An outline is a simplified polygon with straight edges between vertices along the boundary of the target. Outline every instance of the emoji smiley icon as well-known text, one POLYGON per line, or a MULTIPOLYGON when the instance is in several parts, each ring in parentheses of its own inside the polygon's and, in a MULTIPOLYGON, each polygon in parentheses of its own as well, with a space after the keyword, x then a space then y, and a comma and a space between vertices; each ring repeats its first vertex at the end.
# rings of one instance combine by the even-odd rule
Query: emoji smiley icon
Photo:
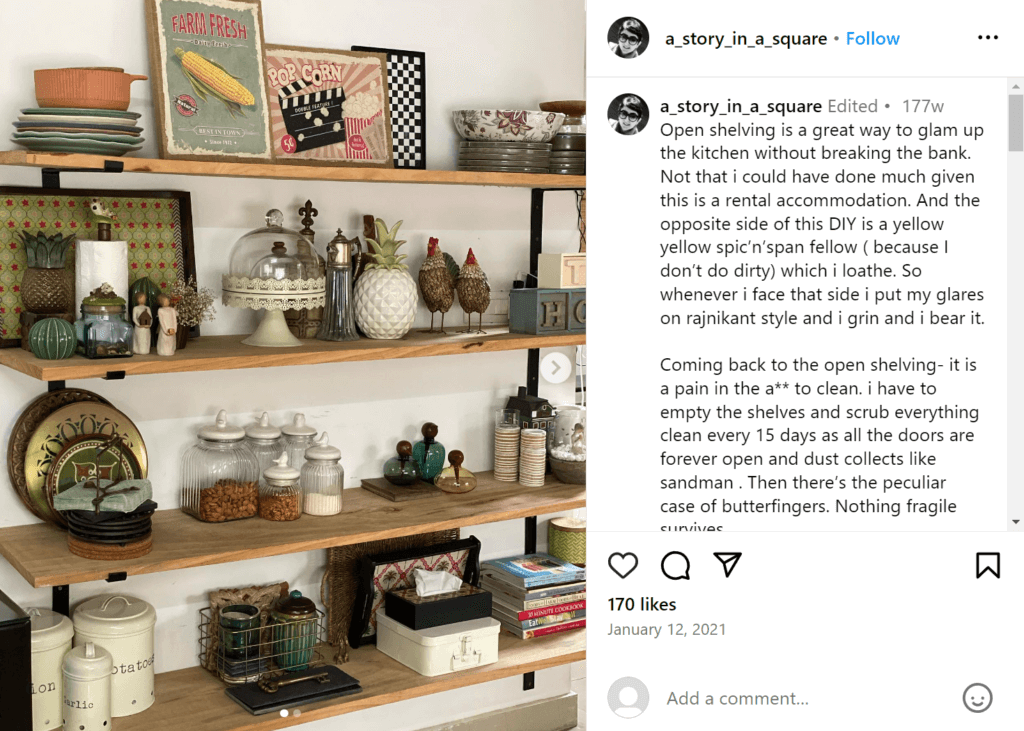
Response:
POLYGON ((993 698, 991 690, 987 685, 980 683, 974 683, 966 688, 963 695, 963 701, 966 708, 970 711, 976 713, 980 713, 988 710, 991 706, 993 698))

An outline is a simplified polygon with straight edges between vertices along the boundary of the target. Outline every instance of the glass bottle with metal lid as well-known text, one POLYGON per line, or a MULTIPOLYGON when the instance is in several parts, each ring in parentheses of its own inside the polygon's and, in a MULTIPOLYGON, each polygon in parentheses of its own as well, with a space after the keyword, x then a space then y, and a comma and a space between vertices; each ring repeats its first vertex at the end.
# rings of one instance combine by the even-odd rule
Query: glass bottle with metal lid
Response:
POLYGON ((304 462, 306 451, 313 443, 317 430, 306 423, 305 414, 299 413, 293 417, 293 422, 282 427, 281 430, 284 436, 285 449, 287 450, 289 458, 289 464, 298 469, 304 462))
POLYGON ((259 516, 267 520, 286 521, 298 519, 302 513, 302 491, 299 483, 300 471, 290 466, 288 452, 283 452, 270 468, 265 471, 259 490, 259 516))
POLYGON ((246 443, 250 446, 257 458, 260 476, 273 465, 275 459, 279 457, 284 447, 281 429, 275 426, 271 425, 268 413, 264 412, 256 423, 250 425, 245 428, 246 443))
POLYGON ((328 243, 327 252, 325 303, 324 312, 317 338, 328 341, 350 341, 358 339, 354 318, 353 285, 353 275, 351 251, 352 243, 344 237, 342 230, 338 229, 335 239, 328 243))
POLYGON ((245 440, 245 429, 228 423, 226 412, 222 409, 217 416, 216 422, 201 429, 196 443, 186 451, 182 459, 181 478, 181 506, 183 511, 205 522, 221 522, 254 517, 258 508, 259 463, 255 454, 245 440))
POLYGON ((301 470, 300 484, 303 495, 303 512, 310 515, 326 516, 340 513, 342 509, 342 493, 344 486, 344 470, 340 463, 342 455, 339 449, 329 444, 328 434, 324 432, 316 443, 305 452, 306 461, 301 470))

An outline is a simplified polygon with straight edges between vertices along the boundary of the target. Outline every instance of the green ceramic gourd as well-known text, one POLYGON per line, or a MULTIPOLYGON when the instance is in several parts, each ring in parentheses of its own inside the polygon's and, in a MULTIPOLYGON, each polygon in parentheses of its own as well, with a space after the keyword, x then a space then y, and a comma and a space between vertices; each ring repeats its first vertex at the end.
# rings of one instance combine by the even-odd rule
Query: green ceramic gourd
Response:
POLYGON ((40 359, 55 360, 70 358, 75 352, 77 340, 73 325, 60 318, 48 318, 39 321, 30 329, 28 339, 29 346, 33 354, 40 359))

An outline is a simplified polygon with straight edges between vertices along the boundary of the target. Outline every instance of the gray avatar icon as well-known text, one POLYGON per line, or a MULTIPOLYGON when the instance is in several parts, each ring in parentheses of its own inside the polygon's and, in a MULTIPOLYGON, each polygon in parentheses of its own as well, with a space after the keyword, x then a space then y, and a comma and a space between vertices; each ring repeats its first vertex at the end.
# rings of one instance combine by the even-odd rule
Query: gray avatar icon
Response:
POLYGON ((623 677, 616 681, 610 686, 607 698, 610 709, 621 718, 630 719, 638 717, 646 710, 650 700, 650 696, 647 686, 640 680, 633 677, 623 677))

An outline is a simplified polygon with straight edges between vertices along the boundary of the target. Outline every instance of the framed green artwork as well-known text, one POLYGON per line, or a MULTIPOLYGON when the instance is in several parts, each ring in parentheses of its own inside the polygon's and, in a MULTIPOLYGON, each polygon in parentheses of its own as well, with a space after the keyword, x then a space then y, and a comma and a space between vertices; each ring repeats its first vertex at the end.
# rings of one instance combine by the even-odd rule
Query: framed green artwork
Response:
MULTIPOLYGON (((67 235, 73 233, 88 238, 95 238, 95 225, 89 219, 90 202, 96 197, 113 214, 112 238, 128 241, 129 284, 146 276, 162 290, 168 290, 175 281, 185 281, 195 274, 194 244, 190 193, 179 191, 53 189, 0 186, 0 347, 11 347, 20 344, 21 284, 27 265, 26 251, 19 232, 67 235)), ((73 245, 66 255, 65 269, 74 270, 75 253, 73 245)))
POLYGON ((261 6, 259 0, 147 0, 146 15, 152 85, 161 157, 172 159, 271 162, 272 152, 265 75, 265 62, 261 6))

